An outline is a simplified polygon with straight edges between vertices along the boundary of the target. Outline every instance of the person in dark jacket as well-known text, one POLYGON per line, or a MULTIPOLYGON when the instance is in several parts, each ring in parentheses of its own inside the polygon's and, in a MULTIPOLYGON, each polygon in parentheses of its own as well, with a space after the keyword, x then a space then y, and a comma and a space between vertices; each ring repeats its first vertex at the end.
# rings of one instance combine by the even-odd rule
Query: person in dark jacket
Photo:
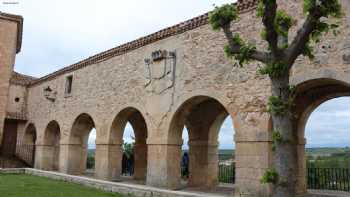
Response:
POLYGON ((183 155, 181 163, 182 175, 184 178, 188 178, 189 176, 189 156, 187 152, 186 151, 183 155))

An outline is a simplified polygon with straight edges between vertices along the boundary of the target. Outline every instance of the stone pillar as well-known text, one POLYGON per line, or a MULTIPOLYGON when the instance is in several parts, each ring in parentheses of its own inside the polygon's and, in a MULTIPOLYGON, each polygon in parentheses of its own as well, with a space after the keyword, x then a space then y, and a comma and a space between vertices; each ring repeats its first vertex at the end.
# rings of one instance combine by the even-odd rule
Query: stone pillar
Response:
MULTIPOLYGON (((80 144, 61 144, 60 147, 60 172, 67 173, 65 174, 79 175, 83 173, 83 168, 82 163, 84 154, 82 150, 82 145, 80 144)), ((85 164, 86 166, 86 161, 85 164)))
POLYGON ((36 145, 35 164, 35 168, 38 169, 50 171, 55 171, 59 169, 59 146, 47 145, 38 144, 36 145))
POLYGON ((296 148, 297 148, 298 162, 297 184, 296 187, 296 193, 298 196, 302 196, 307 193, 307 180, 306 182, 307 170, 306 162, 305 149, 306 139, 304 138, 301 139, 303 140, 299 140, 299 142, 296 148))
POLYGON ((81 147, 81 155, 80 166, 80 170, 79 174, 83 174, 85 173, 87 168, 86 169, 87 163, 88 147, 88 145, 86 144, 82 144, 81 147))
POLYGON ((36 147, 35 160, 35 164, 34 166, 36 169, 47 170, 47 171, 52 170, 53 162, 52 153, 51 151, 52 147, 47 145, 39 144, 37 144, 36 147))
POLYGON ((52 157, 52 170, 55 171, 59 171, 60 155, 60 146, 61 145, 57 144, 53 146, 52 147, 53 150, 52 151, 53 153, 51 159, 52 157))
POLYGON ((59 161, 59 172, 68 174, 68 157, 69 149, 69 145, 65 144, 60 144, 59 161))
POLYGON ((190 165, 189 170, 190 175, 189 178, 188 186, 193 187, 201 187, 210 188, 214 187, 218 185, 218 143, 214 143, 210 144, 207 140, 191 140, 189 143, 190 148, 189 149, 189 156, 190 160, 189 165, 190 165))
POLYGON ((7 108, 7 103, 9 87, 10 80, 13 70, 14 63, 16 54, 17 40, 17 31, 19 27, 17 23, 9 17, 0 15, 0 146, 1 148, 4 127, 7 108))
POLYGON ((148 153, 147 176, 147 185, 166 188, 171 189, 179 189, 181 186, 181 168, 180 164, 181 158, 181 149, 182 143, 167 144, 163 144, 158 142, 152 142, 148 141, 148 153))
POLYGON ((44 149, 45 149, 43 145, 36 145, 35 154, 36 155, 34 163, 34 167, 35 169, 39 169, 44 170, 43 166, 45 165, 44 162, 45 162, 44 153, 44 149))
POLYGON ((134 147, 134 179, 139 180, 144 180, 146 179, 147 169, 147 144, 145 143, 136 143, 134 147))
POLYGON ((235 196, 253 196, 266 197, 270 196, 271 189, 268 184, 262 184, 260 180, 267 169, 270 168, 272 159, 272 149, 270 141, 256 140, 252 141, 251 139, 236 139, 235 163, 236 177, 236 183, 235 196))
POLYGON ((95 163, 95 177, 99 179, 108 180, 118 180, 120 179, 122 164, 122 158, 123 154, 122 145, 120 144, 96 144, 95 163))

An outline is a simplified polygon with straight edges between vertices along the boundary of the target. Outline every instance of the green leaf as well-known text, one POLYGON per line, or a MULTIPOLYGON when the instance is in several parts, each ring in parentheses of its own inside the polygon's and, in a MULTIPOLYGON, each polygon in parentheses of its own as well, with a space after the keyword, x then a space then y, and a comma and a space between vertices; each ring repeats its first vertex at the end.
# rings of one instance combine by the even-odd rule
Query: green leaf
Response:
POLYGON ((272 141, 276 143, 282 143, 283 141, 283 139, 281 133, 278 131, 273 131, 272 134, 272 141))
POLYGON ((258 73, 262 75, 269 75, 271 78, 276 77, 277 77, 284 74, 284 73, 288 72, 288 68, 286 64, 283 62, 279 61, 275 61, 267 64, 263 67, 258 70, 258 73))
POLYGON ((257 16, 259 17, 263 17, 264 15, 265 6, 263 0, 259 0, 258 6, 257 9, 257 16))
POLYGON ((291 105, 286 100, 286 102, 281 99, 280 97, 276 96, 270 96, 268 101, 267 108, 268 112, 274 115, 278 116, 282 116, 288 113, 291 105))
POLYGON ((230 25, 231 22, 238 19, 238 12, 236 6, 233 4, 225 4, 219 7, 215 7, 215 9, 209 13, 209 22, 214 30, 218 31, 222 28, 228 25, 230 25))
POLYGON ((288 37, 288 32, 291 27, 292 27, 295 22, 295 20, 289 15, 284 11, 282 10, 278 10, 276 14, 275 23, 276 32, 280 35, 286 37, 288 37))
POLYGON ((304 13, 307 14, 314 11, 314 10, 318 10, 321 14, 322 17, 327 17, 325 18, 332 17, 339 18, 342 16, 341 5, 339 1, 340 0, 304 0, 304 13))
POLYGON ((277 169, 272 168, 271 169, 267 169, 264 174, 262 178, 261 179, 261 183, 265 183, 264 184, 268 183, 277 184, 279 180, 279 175, 277 171, 275 170, 277 169))

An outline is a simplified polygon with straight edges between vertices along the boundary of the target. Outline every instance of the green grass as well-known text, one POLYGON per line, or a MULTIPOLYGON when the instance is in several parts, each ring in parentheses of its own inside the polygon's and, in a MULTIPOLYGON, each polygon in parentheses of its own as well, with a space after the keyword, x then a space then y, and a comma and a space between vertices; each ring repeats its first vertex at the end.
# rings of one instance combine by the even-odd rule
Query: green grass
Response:
POLYGON ((119 194, 105 192, 95 189, 82 186, 77 184, 69 183, 61 181, 57 181, 46 178, 26 175, 18 175, 4 174, 0 174, 0 196, 9 197, 124 197, 119 194))

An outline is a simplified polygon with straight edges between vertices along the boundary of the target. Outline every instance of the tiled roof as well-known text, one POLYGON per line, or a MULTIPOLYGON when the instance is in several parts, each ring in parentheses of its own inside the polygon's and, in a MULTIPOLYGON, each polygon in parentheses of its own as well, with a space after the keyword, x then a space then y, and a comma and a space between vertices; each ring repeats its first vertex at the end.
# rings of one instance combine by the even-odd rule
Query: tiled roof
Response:
POLYGON ((29 76, 25 75, 15 72, 13 72, 10 80, 10 83, 13 84, 25 86, 30 85, 36 78, 29 76))
POLYGON ((6 13, 0 12, 0 18, 3 19, 12 21, 16 22, 18 26, 17 29, 17 41, 16 52, 19 53, 21 49, 22 43, 23 25, 23 17, 19 15, 10 14, 6 13))
MULTIPOLYGON (((66 67, 50 74, 40 78, 34 81, 31 85, 39 84, 47 80, 53 79, 60 75, 74 71, 95 63, 117 56, 124 54, 144 46, 166 38, 189 31, 204 25, 208 24, 208 13, 207 13, 191 19, 173 26, 166 28, 157 32, 119 46, 95 55, 81 61, 72 65, 66 67)), ((237 7, 240 13, 244 13, 256 8, 259 0, 238 0, 237 7)))

